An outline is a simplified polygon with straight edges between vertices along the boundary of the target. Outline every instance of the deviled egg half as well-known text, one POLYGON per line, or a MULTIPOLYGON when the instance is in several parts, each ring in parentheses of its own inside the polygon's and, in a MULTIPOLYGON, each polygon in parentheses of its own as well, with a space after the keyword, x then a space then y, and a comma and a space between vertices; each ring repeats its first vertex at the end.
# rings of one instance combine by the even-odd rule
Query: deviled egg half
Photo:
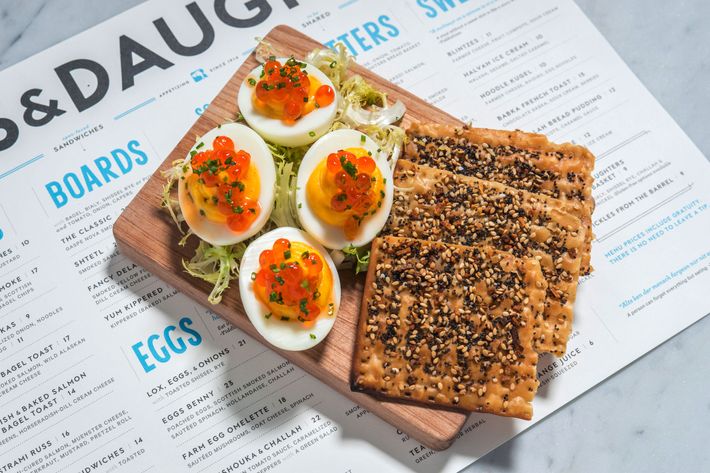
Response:
POLYGON ((248 124, 265 139, 277 144, 292 147, 310 144, 327 132, 335 118, 337 107, 336 92, 330 79, 315 66, 291 58, 279 58, 271 57, 267 62, 251 71, 244 80, 240 88, 237 99, 239 110, 248 124))
POLYGON ((241 260, 239 279, 239 289, 243 306, 248 317, 259 333, 270 343, 279 349, 296 351, 309 349, 325 339, 334 324, 340 301, 341 293, 340 281, 334 264, 327 251, 304 231, 289 227, 280 227, 259 237, 250 244, 241 260))
POLYGON ((219 246, 235 244, 255 235, 268 220, 274 203, 276 173, 272 156, 265 142, 256 132, 241 124, 225 124, 208 132, 199 139, 186 158, 178 185, 178 198, 181 211, 191 231, 204 241, 219 246))
POLYGON ((313 144, 303 158, 298 171, 296 197, 297 211, 301 224, 305 230, 327 248, 342 249, 350 245, 361 247, 373 240, 385 225, 392 206, 393 190, 392 171, 384 155, 373 140, 357 130, 342 129, 328 133, 313 144))

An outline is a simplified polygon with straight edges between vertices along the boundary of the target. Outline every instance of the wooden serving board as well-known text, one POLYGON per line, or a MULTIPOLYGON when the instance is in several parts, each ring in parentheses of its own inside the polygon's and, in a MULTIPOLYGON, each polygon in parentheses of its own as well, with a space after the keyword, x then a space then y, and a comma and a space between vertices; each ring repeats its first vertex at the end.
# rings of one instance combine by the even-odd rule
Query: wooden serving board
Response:
MULTIPOLYGON (((210 285, 188 275, 182 268, 181 261, 193 257, 195 244, 181 248, 177 244, 181 236, 165 211, 160 208, 161 189, 165 181, 161 174, 175 160, 185 158, 197 137, 238 114, 236 98, 241 83, 247 74, 259 64, 251 54, 209 106, 206 112, 197 120, 116 221, 113 230, 120 252, 201 304, 208 306, 207 297, 211 290, 210 285)), ((342 298, 335 325, 326 340, 310 350, 302 352, 276 351, 334 389, 432 449, 443 450, 451 444, 468 417, 464 413, 380 400, 365 394, 352 392, 350 388, 350 371, 359 310, 363 291, 364 275, 356 278, 351 270, 341 272, 342 298)), ((352 65, 350 74, 359 74, 388 94, 392 100, 400 99, 407 105, 407 112, 403 120, 405 126, 412 120, 459 124, 458 120, 360 66, 352 65)), ((299 59, 321 44, 289 27, 277 26, 265 38, 281 56, 293 55, 299 59)), ((249 321, 243 311, 236 283, 225 292, 222 302, 211 309, 251 336, 268 346, 249 321)))

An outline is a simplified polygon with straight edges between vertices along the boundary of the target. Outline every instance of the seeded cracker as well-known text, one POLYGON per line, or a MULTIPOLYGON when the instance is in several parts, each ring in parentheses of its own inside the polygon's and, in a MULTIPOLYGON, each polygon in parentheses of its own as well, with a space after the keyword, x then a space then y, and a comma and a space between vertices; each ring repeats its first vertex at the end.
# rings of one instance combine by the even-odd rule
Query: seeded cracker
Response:
POLYGON ((417 164, 431 166, 460 174, 477 177, 484 180, 495 181, 520 189, 562 200, 568 206, 567 211, 579 217, 586 227, 586 239, 582 259, 582 274, 591 273, 591 243, 593 238, 591 216, 595 206, 592 193, 594 157, 590 151, 583 147, 570 144, 556 144, 549 142, 545 136, 517 131, 503 131, 429 124, 413 124, 407 131, 409 141, 405 151, 405 158, 417 164))
POLYGON ((515 256, 537 258, 541 264, 543 273, 548 283, 546 308, 534 325, 534 345, 538 353, 551 352, 560 357, 565 353, 567 340, 572 330, 573 309, 585 236, 585 229, 578 218, 564 211, 564 204, 557 200, 519 190, 503 185, 424 166, 418 166, 406 160, 399 160, 394 176, 395 190, 393 208, 383 233, 397 236, 420 238, 464 245, 490 245, 498 250, 509 252, 515 256))
POLYGON ((538 385, 536 374, 537 355, 532 346, 532 322, 543 307, 546 284, 536 259, 520 259, 487 247, 469 247, 388 236, 374 240, 358 328, 352 374, 352 389, 390 398, 440 405, 468 411, 484 412, 526 419, 532 418, 532 401, 538 385))

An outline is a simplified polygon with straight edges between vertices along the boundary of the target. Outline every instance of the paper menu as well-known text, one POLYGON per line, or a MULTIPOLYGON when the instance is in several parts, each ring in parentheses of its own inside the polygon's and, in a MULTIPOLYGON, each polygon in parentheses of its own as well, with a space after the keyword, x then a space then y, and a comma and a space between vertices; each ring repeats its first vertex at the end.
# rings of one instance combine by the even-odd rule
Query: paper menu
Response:
POLYGON ((119 255, 110 234, 112 221, 253 47, 253 37, 285 22, 325 42, 344 41, 361 63, 466 120, 488 127, 519 127, 587 145, 597 154, 594 264, 597 271, 583 282, 576 307, 575 333, 564 358, 543 357, 538 368, 542 385, 534 406, 537 421, 710 311, 699 289, 707 287, 710 246, 702 237, 708 227, 707 162, 630 72, 572 2, 563 0, 539 2, 503 1, 300 2, 261 1, 257 7, 206 1, 194 4, 152 1, 1 73, 0 111, 0 343, 0 471, 256 471, 296 469, 415 471, 456 471, 531 424, 488 416, 472 416, 454 446, 446 452, 434 453, 345 399, 119 255), (75 90, 71 96, 54 68, 83 58, 72 73, 84 98, 103 88, 106 93, 88 109, 75 90), (203 45, 199 55, 180 56, 152 23, 162 17, 183 46, 203 45), (215 37, 209 46, 199 38, 212 29, 215 37), (133 55, 121 65, 120 44, 133 55))

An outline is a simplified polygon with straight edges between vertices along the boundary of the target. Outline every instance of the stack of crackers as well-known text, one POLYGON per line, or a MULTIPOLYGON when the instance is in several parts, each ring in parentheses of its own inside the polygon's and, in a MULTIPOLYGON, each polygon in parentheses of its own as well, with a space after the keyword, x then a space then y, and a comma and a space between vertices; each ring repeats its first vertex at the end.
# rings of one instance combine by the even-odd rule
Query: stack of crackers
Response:
POLYGON ((408 129, 408 145, 394 172, 395 190, 393 209, 382 236, 374 241, 360 318, 352 374, 352 389, 384 397, 527 419, 532 418, 532 403, 538 384, 536 373, 538 354, 547 353, 563 356, 572 327, 574 303, 579 276, 591 273, 593 155, 582 146, 553 144, 542 135, 417 123, 408 129))

